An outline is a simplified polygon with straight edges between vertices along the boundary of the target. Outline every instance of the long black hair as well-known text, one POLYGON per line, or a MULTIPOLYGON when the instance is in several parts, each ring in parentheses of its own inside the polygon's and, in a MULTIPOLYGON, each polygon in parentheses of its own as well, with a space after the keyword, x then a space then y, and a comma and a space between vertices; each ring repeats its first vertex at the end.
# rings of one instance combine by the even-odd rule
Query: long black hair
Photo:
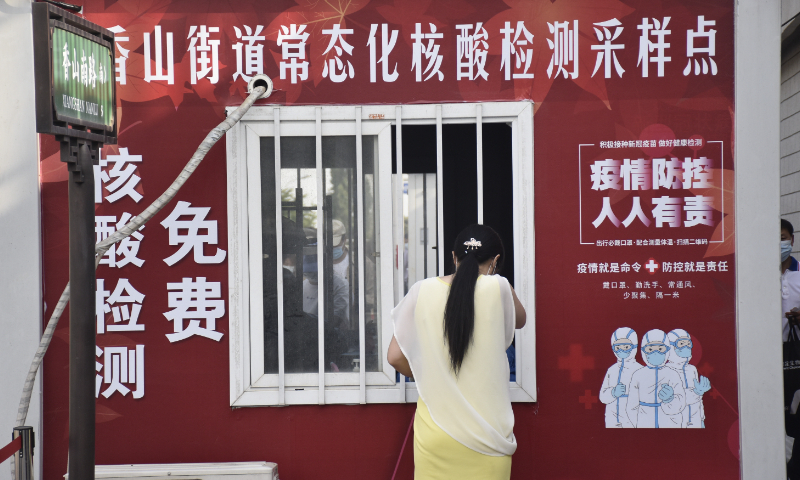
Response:
POLYGON ((474 329, 475 303, 474 297, 476 284, 479 274, 479 264, 500 255, 495 273, 500 272, 505 255, 501 238, 492 228, 484 225, 473 224, 467 227, 458 234, 455 240, 453 251, 458 261, 458 266, 451 285, 444 313, 444 338, 448 345, 449 349, 451 367, 457 376, 471 342, 474 329))

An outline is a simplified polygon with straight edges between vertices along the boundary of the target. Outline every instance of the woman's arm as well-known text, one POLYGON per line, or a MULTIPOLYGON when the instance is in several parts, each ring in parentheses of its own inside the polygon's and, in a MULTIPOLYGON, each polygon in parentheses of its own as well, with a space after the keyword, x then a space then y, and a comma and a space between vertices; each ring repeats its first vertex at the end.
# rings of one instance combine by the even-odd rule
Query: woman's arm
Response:
POLYGON ((516 294, 512 286, 511 289, 515 307, 515 328, 519 329, 524 327, 526 323, 526 312, 524 307, 521 303, 516 294))
POLYGON ((398 372, 407 377, 414 377, 407 359, 400 348, 394 336, 393 335, 388 351, 387 360, 398 372))

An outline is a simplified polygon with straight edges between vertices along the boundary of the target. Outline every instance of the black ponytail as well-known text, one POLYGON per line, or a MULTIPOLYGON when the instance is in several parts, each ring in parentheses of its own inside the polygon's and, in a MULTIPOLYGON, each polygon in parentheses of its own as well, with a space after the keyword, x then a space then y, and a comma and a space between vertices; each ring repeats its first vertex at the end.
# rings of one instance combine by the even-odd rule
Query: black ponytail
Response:
POLYGON ((505 255, 500 237, 491 227, 475 224, 461 231, 456 238, 453 250, 458 261, 458 268, 454 276, 446 304, 444 316, 444 338, 448 345, 451 367, 457 376, 471 342, 474 329, 475 305, 475 288, 479 273, 479 264, 500 255, 495 274, 499 272, 505 255))

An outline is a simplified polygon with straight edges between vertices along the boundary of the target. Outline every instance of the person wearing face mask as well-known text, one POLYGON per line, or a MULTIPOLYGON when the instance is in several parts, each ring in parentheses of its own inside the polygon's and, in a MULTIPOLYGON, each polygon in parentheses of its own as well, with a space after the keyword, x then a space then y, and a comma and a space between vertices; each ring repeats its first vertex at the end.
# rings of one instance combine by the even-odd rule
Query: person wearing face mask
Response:
MULTIPOLYGON (((795 309, 800 309, 800 274, 797 260, 790 255, 793 245, 794 237, 793 225, 785 219, 781 219, 781 277, 783 342, 789 341, 790 328, 794 325, 795 332, 800 338, 800 329, 798 325, 800 318, 800 313, 795 309)), ((800 437, 800 419, 797 414, 797 404, 795 400, 800 392, 797 388, 797 381, 791 376, 787 378, 785 369, 784 374, 784 392, 786 439, 787 476, 791 479, 800 479, 800 443, 795 440, 800 437)), ((793 350, 793 343, 784 344, 784 356, 793 350)), ((796 360, 796 356, 784 357, 784 362, 796 360)))
POLYGON ((702 396, 711 389, 710 382, 707 377, 699 376, 696 367, 690 364, 693 345, 691 337, 684 329, 674 329, 667 334, 668 341, 672 348, 668 353, 667 366, 677 372, 683 383, 686 395, 686 406, 680 414, 669 418, 678 426, 684 428, 705 428, 704 423, 705 416, 702 396))
POLYGON ((641 341, 641 349, 646 366, 633 373, 630 384, 629 395, 627 403, 628 416, 634 428, 678 428, 679 426, 668 420, 669 415, 678 415, 685 406, 685 390, 680 377, 673 369, 666 367, 667 354, 670 350, 666 333, 661 330, 655 329, 646 333, 641 341))
POLYGON ((793 247, 793 225, 785 219, 781 219, 781 260, 782 308, 783 342, 788 341, 790 324, 795 325, 796 333, 800 334, 800 330, 797 326, 800 322, 800 311, 793 311, 793 309, 800 309, 800 273, 798 270, 798 263, 796 259, 790 255, 793 247))
POLYGON ((346 233, 346 229, 343 223, 339 220, 333 218, 332 223, 332 238, 333 273, 336 275, 349 282, 349 251, 345 245, 347 237, 346 233))
POLYGON ((627 411, 629 386, 633 373, 643 367, 635 360, 638 341, 637 333, 631 328, 624 327, 616 330, 611 337, 611 343, 612 351, 618 361, 607 370, 600 392, 599 399, 606 405, 605 414, 605 422, 606 428, 633 428, 633 424, 629 420, 627 411))
POLYGON ((781 255, 782 271, 800 271, 800 264, 791 254, 794 239, 793 232, 794 232, 792 223, 785 219, 781 219, 781 255))

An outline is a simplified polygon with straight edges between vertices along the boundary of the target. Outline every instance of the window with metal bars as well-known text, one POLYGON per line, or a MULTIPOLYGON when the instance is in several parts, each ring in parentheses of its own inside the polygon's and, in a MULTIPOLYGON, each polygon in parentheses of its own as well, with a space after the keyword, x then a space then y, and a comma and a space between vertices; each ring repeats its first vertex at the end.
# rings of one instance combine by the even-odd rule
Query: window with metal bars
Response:
POLYGON ((452 272, 451 245, 459 230, 470 223, 484 223, 495 228, 504 240, 507 256, 503 274, 509 278, 529 312, 528 326, 516 332, 514 344, 508 353, 513 373, 509 380, 513 401, 535 401, 535 352, 533 198, 533 110, 531 102, 442 105, 255 107, 227 135, 229 235, 231 406, 345 403, 381 403, 417 401, 413 379, 400 379, 385 358, 393 330, 390 311, 416 281, 452 272))

